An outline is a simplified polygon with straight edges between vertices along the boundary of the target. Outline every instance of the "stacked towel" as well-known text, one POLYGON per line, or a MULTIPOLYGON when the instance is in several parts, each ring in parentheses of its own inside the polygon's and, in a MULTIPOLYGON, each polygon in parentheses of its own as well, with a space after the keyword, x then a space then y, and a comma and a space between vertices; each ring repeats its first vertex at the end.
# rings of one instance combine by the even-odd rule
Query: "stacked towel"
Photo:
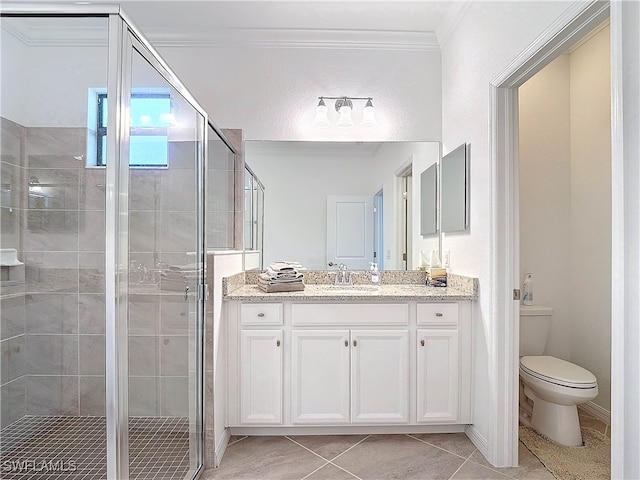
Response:
POLYGON ((258 287, 267 293, 276 292, 299 291, 304 290, 304 274, 300 272, 307 269, 297 262, 276 262, 269 265, 265 271, 258 276, 258 287))
POLYGON ((170 266, 162 271, 160 274, 160 286, 161 290, 178 291, 184 291, 187 286, 195 286, 198 278, 199 268, 199 264, 189 264, 191 265, 174 266, 170 266))

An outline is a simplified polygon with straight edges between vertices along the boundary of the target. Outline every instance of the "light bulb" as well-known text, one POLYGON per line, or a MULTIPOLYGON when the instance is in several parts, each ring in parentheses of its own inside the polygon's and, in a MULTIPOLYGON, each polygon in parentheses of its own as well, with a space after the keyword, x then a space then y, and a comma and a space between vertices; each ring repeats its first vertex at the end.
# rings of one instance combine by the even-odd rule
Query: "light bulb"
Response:
POLYGON ((336 126, 341 127, 350 127, 354 125, 354 123, 351 115, 352 109, 352 103, 349 99, 345 98, 345 99, 337 101, 336 104, 339 115, 339 117, 336 123, 336 126))
POLYGON ((316 112, 315 118, 313 122, 313 126, 324 127, 329 126, 330 122, 328 116, 328 109, 323 99, 321 97, 320 101, 317 107, 316 112))
POLYGON ((363 114, 362 119, 360 125, 366 127, 373 126, 377 126, 377 121, 375 117, 375 108, 372 103, 372 99, 368 99, 368 100, 363 110, 363 114))

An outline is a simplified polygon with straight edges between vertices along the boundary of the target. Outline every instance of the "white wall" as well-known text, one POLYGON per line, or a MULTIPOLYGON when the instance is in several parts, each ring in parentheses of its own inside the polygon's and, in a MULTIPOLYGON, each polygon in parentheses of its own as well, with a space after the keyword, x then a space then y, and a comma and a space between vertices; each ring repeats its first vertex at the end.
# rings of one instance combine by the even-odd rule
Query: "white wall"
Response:
MULTIPOLYGON (((2 28, 2 87, 5 92, 3 96, 2 113, 4 117, 27 127, 87 127, 87 93, 89 88, 106 88, 108 60, 106 42, 108 29, 104 29, 104 46, 26 46, 2 28)), ((78 27, 87 23, 84 19, 78 18, 78 27)), ((3 18, 2 21, 11 23, 11 19, 3 18)), ((54 20, 48 23, 55 24, 54 20)))
POLYGON ((259 143, 247 142, 245 151, 247 163, 265 186, 264 237, 264 264, 284 260, 298 261, 310 269, 327 269, 326 246, 326 200, 328 195, 374 195, 383 188, 384 194, 384 234, 385 252, 391 250, 391 261, 385 256, 385 269, 397 268, 393 261, 397 256, 395 237, 397 221, 396 213, 399 194, 395 186, 395 171, 403 164, 414 159, 428 166, 438 160, 439 144, 435 142, 402 142, 384 143, 376 153, 349 156, 320 150, 314 153, 305 147, 305 153, 288 150, 286 144, 277 152, 261 152, 259 143))
POLYGON ((575 287, 571 283, 571 132, 570 105, 570 55, 562 55, 524 84, 518 91, 519 99, 520 245, 520 277, 529 272, 533 273, 534 303, 553 307, 552 325, 545 353, 569 360, 571 352, 571 292, 575 287))
POLYGON ((610 52, 609 28, 605 28, 571 54, 571 169, 572 173, 571 204, 572 209, 571 226, 572 233, 571 250, 571 296, 572 316, 571 361, 591 370, 598 379, 599 393, 594 402, 610 412, 611 352, 611 114, 610 52))
POLYGON ((24 118, 22 114, 25 110, 22 97, 18 94, 7 95, 6 92, 20 92, 24 76, 25 77, 22 59, 26 56, 25 45, 4 29, 0 29, 0 52, 2 56, 0 74, 1 87, 3 91, 1 105, 1 115, 19 124, 24 125, 24 118))
MULTIPOLYGON (((160 47, 160 52, 218 125, 233 128, 242 128, 246 140, 346 140, 439 141, 441 134, 441 91, 440 54, 436 51, 421 51, 302 48, 198 48, 160 47), (373 96, 379 126, 371 128, 315 128, 311 126, 318 101, 317 96, 373 96)), ((354 112, 364 105, 354 104, 354 112)))
MULTIPOLYGON (((211 346, 207 345, 207 352, 212 352, 212 358, 205 368, 207 376, 206 385, 207 389, 206 422, 208 445, 211 439, 215 447, 215 462, 219 460, 228 440, 227 423, 227 377, 226 373, 227 357, 227 335, 225 317, 225 304, 222 297, 222 278, 242 272, 242 253, 229 251, 230 252, 209 252, 208 261, 213 270, 208 274, 211 281, 210 304, 213 310, 207 313, 207 326, 212 325, 212 332, 206 332, 207 342, 213 342, 211 346)), ((209 466, 213 466, 214 457, 209 450, 206 455, 209 466)))
POLYGON ((598 379, 599 393, 594 402, 606 410, 610 411, 611 263, 611 178, 609 28, 605 28, 569 54, 559 57, 519 89, 520 114, 520 194, 521 273, 534 272, 534 303, 553 306, 552 326, 546 353, 574 362, 592 371, 598 379))
POLYGON ((452 272, 479 277, 480 297, 474 310, 474 432, 480 443, 486 443, 489 460, 494 462, 499 454, 490 443, 493 439, 491 430, 496 427, 491 422, 503 422, 507 419, 493 419, 491 413, 496 402, 493 373, 488 371, 488 350, 498 340, 491 337, 491 329, 500 319, 490 318, 491 298, 496 279, 492 278, 491 223, 491 190, 498 187, 492 185, 489 152, 489 86, 491 81, 530 44, 569 6, 571 2, 471 2, 466 13, 449 39, 442 47, 442 101, 443 155, 465 141, 471 144, 470 170, 471 174, 471 203, 470 230, 465 234, 445 235, 442 249, 450 250, 452 272))

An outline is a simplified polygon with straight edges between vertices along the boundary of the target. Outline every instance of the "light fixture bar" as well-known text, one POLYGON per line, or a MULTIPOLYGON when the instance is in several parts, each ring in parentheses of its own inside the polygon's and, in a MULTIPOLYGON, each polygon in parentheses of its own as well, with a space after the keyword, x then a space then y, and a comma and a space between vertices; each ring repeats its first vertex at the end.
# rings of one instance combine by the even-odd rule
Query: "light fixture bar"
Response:
POLYGON ((366 101, 360 126, 368 127, 377 125, 377 121, 375 117, 375 109, 372 102, 373 97, 327 96, 318 96, 319 102, 316 111, 316 116, 313 122, 313 126, 318 126, 325 127, 330 125, 326 105, 324 100, 335 100, 335 110, 339 113, 339 117, 335 126, 344 127, 349 127, 355 125, 351 115, 353 108, 353 104, 352 100, 361 100, 366 101))

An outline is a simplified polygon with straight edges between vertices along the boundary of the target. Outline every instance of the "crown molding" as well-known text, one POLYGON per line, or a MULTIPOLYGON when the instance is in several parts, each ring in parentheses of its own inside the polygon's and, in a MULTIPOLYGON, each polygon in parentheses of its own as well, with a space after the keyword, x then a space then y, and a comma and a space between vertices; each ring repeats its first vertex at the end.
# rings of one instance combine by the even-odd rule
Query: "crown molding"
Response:
POLYGON ((196 46, 219 47, 268 48, 296 48, 385 50, 440 51, 435 32, 397 31, 375 31, 363 29, 352 30, 322 29, 299 29, 277 28, 270 29, 246 28, 235 28, 204 31, 181 31, 169 33, 148 29, 144 33, 155 46, 185 47, 196 46))
MULTIPOLYGON (((435 32, 407 31, 375 31, 363 29, 340 29, 237 28, 202 30, 188 30, 184 29, 168 31, 155 28, 141 28, 142 32, 154 47, 189 47, 284 48, 362 50, 433 51, 440 50, 435 32)), ((10 22, 1 22, 3 28, 28 46, 105 46, 108 31, 106 24, 104 29, 99 26, 34 26, 22 19, 15 18, 10 22)))
POLYGON ((441 27, 437 30, 437 37, 440 47, 440 48, 444 47, 458 27, 462 20, 470 9, 472 2, 471 0, 465 0, 463 1, 456 2, 456 7, 442 23, 441 27))
POLYGON ((14 17, 9 21, 3 20, 1 23, 2 29, 8 32, 27 46, 75 46, 79 47, 86 46, 107 46, 108 42, 108 25, 106 20, 104 20, 104 27, 97 25, 80 25, 40 26, 30 25, 25 19, 14 17))

